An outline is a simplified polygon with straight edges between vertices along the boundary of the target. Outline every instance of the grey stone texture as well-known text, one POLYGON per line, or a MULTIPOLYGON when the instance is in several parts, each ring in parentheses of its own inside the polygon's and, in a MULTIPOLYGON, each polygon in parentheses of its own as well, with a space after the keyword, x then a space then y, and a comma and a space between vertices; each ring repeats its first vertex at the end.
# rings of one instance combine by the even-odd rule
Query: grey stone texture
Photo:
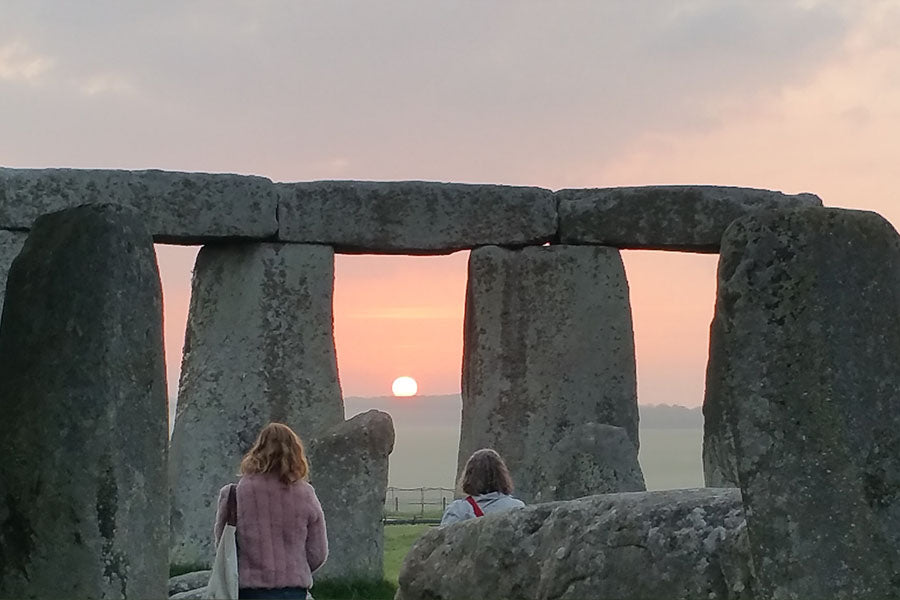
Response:
POLYGON ((394 444, 394 430, 391 418, 387 413, 371 410, 355 416, 334 428, 325 435, 314 439, 309 445, 310 478, 324 510, 329 548, 329 556, 326 562, 314 575, 316 582, 331 579, 379 581, 383 579, 383 562, 384 540, 383 511, 388 479, 388 460, 394 444))
POLYGON ((570 430, 548 453, 549 463, 534 497, 534 503, 557 499, 573 499, 599 494, 645 491, 646 487, 635 446, 623 428, 594 423, 585 423, 570 430))
POLYGON ((760 597, 786 599, 829 598, 900 598, 900 351, 900 239, 891 225, 874 213, 833 209, 805 209, 748 216, 732 224, 724 236, 719 267, 717 304, 712 329, 705 406, 704 463, 709 484, 737 482, 742 489, 760 597))
POLYGON ((168 579, 168 591, 170 596, 174 594, 206 587, 211 573, 211 570, 203 570, 183 574, 168 579))
POLYGON ((210 532, 219 488, 236 478, 241 457, 249 450, 262 427, 272 421, 286 423, 306 441, 344 420, 344 411, 338 379, 332 328, 333 249, 321 246, 265 243, 239 243, 203 247, 195 266, 174 430, 171 443, 170 478, 172 485, 172 535, 171 558, 175 564, 209 563, 214 554, 210 532))
POLYGON ((0 564, 0 598, 161 598, 166 596, 168 520, 168 503, 166 497, 167 409, 160 282, 151 238, 136 215, 120 207, 91 205, 40 217, 9 272, 5 309, 0 324, 0 564))
POLYGON ((420 182, 416 181, 390 182, 324 181, 307 183, 279 184, 282 199, 279 208, 279 240, 328 244, 343 252, 395 253, 400 254, 439 254, 490 244, 516 246, 542 244, 555 236, 557 228, 556 203, 550 191, 541 188, 420 182))
POLYGON ((181 591, 173 594, 169 596, 169 600, 204 600, 208 598, 207 589, 207 585, 204 585, 198 588, 181 591))
POLYGON ((738 490, 703 489, 599 495, 579 500, 534 505, 430 530, 415 544, 406 558, 400 573, 397 600, 472 600, 502 598, 509 600, 535 600, 551 598, 559 600, 700 600, 750 600, 757 597, 753 594, 746 526, 738 490))
POLYGON ((559 203, 559 242, 566 244, 597 244, 626 249, 655 249, 714 253, 718 251, 722 234, 733 220, 755 211, 791 207, 821 206, 822 200, 812 194, 787 195, 780 192, 748 188, 712 186, 649 186, 612 188, 560 190, 555 195, 559 203))
POLYGON ((55 169, 22 169, 0 168, 0 229, 28 229, 39 215, 87 203, 113 203, 133 208, 142 216, 144 224, 157 242, 195 244, 222 238, 274 238, 277 232, 277 193, 271 181, 262 177, 225 174, 186 173, 152 170, 142 171, 55 169))
POLYGON ((4 299, 7 275, 12 262, 19 253, 27 237, 27 233, 23 232, 0 230, 0 314, 2 314, 2 308, 4 303, 4 299))
POLYGON ((516 486, 516 495, 531 503, 555 460, 548 451, 584 423, 604 423, 624 428, 633 444, 638 447, 638 420, 633 333, 627 281, 619 251, 602 247, 548 246, 512 250, 486 246, 470 254, 465 316, 462 379, 462 415, 458 473, 474 450, 488 446, 498 451, 508 464, 516 486))

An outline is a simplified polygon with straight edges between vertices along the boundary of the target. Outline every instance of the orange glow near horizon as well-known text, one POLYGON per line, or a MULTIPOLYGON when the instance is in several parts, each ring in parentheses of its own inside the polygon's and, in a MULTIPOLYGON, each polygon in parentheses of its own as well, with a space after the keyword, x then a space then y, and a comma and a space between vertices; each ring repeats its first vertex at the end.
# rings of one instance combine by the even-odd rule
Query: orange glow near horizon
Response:
POLYGON ((369 396, 384 395, 388 384, 396 373, 415 373, 419 392, 426 395, 459 393, 462 358, 462 332, 468 252, 459 252, 448 256, 426 257, 361 255, 336 255, 335 260, 334 327, 339 373, 344 396, 369 396))

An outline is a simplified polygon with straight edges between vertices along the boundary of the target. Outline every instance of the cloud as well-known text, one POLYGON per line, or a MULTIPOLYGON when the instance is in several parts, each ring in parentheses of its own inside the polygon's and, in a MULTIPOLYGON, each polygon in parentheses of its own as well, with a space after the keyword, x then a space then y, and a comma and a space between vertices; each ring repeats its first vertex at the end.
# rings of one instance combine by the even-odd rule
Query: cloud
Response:
POLYGON ((52 58, 41 56, 31 51, 28 46, 20 42, 10 42, 0 47, 0 80, 14 82, 20 81, 31 83, 35 82, 45 73, 52 68, 54 62, 52 58))
MULTIPOLYGON (((104 0, 75 7, 42 0, 12 3, 1 26, 59 57, 58 68, 80 84, 69 93, 107 99, 93 107, 70 101, 65 94, 16 107, 16 119, 37 121, 48 118, 35 107, 50 105, 53 118, 83 125, 71 137, 93 137, 104 162, 113 147, 118 167, 151 166, 200 170, 254 172, 282 180, 326 178, 424 179, 565 185, 571 157, 603 165, 649 132, 695 132, 719 127, 734 107, 776 95, 792 83, 812 76, 842 45, 856 17, 839 2, 778 3, 701 1, 670 3, 533 2, 425 3, 411 0, 302 2, 292 0, 171 3, 135 6, 104 0), (139 111, 127 93, 140 87, 139 111), (125 143, 128 134, 141 136, 142 144, 125 143)), ((32 142, 96 165, 81 143, 57 137, 32 142)))
POLYGON ((111 74, 105 74, 91 76, 78 84, 78 89, 84 94, 88 96, 93 96, 105 94, 109 94, 126 95, 134 93, 136 89, 133 83, 127 77, 111 74))

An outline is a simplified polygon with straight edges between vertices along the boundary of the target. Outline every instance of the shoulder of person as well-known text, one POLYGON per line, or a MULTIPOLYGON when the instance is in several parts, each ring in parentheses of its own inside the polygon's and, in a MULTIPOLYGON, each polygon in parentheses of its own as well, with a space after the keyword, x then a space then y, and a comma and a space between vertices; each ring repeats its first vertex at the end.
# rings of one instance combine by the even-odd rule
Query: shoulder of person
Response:
POLYGON ((292 495, 306 499, 318 498, 317 497, 314 487, 307 481, 302 479, 293 483, 289 486, 292 495))
POLYGON ((474 511, 470 504, 464 499, 457 499, 450 503, 442 516, 441 525, 446 525, 469 519, 474 517, 474 511))

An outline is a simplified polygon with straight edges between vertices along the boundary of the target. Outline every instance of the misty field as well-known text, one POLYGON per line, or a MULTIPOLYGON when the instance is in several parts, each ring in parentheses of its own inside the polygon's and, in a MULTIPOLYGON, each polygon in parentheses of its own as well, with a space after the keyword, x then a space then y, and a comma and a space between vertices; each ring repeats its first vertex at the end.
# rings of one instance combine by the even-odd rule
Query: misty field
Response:
MULTIPOLYGON (((365 398, 346 398, 345 403, 348 417, 372 408, 388 412, 392 417, 395 429, 395 447, 390 459, 389 485, 398 488, 454 488, 460 425, 461 400, 458 394, 401 399, 389 397, 365 398)), ((702 416, 699 409, 663 405, 647 406, 643 404, 640 408, 640 460, 648 490, 676 489, 702 486, 701 448, 702 444, 702 416)))
MULTIPOLYGON (((395 447, 390 460, 389 482, 391 486, 403 488, 432 487, 452 488, 455 475, 459 430, 453 427, 420 426, 413 428, 397 427, 395 447)), ((698 429, 670 429, 642 428, 640 432, 641 446, 639 456, 648 490, 657 490, 703 486, 701 459, 702 432, 698 429)))

